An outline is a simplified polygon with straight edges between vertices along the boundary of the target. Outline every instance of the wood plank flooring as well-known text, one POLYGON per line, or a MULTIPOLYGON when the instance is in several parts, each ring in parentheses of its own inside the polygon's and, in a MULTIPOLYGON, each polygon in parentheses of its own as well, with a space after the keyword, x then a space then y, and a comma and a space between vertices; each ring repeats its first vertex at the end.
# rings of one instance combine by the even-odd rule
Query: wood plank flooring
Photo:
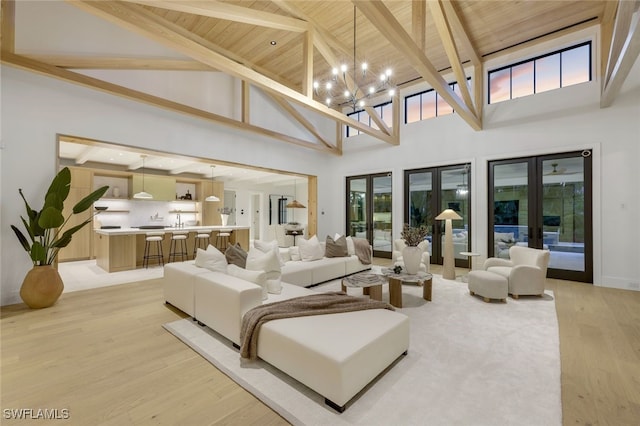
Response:
MULTIPOLYGON (((164 304, 160 279, 64 294, 53 308, 32 311, 20 304, 4 307, 0 310, 1 344, 1 409, 33 408, 68 409, 70 418, 56 424, 112 425, 180 424, 185 425, 276 425, 288 423, 162 328, 162 324, 183 317, 182 313, 164 304)), ((564 281, 548 280, 547 288, 554 291, 560 327, 563 425, 638 425, 640 417, 640 292, 608 289, 564 281)), ((3 410, 1 424, 42 424, 41 419, 30 422, 8 420, 3 410)), ((441 268, 434 264, 433 272, 439 273, 441 268)))

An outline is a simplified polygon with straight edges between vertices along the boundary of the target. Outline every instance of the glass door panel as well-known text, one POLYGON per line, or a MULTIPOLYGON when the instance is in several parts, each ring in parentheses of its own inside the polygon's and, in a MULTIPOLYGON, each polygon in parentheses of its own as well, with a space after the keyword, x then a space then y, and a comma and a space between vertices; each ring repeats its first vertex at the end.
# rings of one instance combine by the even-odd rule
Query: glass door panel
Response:
POLYGON ((373 224, 373 244, 374 256, 383 257, 391 257, 392 249, 392 180, 390 175, 382 175, 380 176, 372 176, 373 202, 373 210, 372 214, 373 224))
POLYGON ((408 224, 413 227, 417 227, 423 225, 427 227, 429 231, 427 238, 430 242, 429 249, 430 255, 433 255, 433 247, 432 240, 434 217, 434 212, 432 208, 433 200, 433 172, 415 172, 408 175, 408 224))
POLYGON ((367 220, 367 177, 360 178, 347 178, 347 191, 348 195, 347 212, 347 234, 353 237, 368 238, 367 232, 369 228, 367 220))
POLYGON ((586 224, 585 207, 585 179, 584 160, 581 155, 577 157, 542 159, 542 222, 539 227, 542 231, 542 247, 550 250, 550 257, 549 268, 584 272, 586 268, 585 256, 586 224))
MULTIPOLYGON (((462 255, 459 253, 469 251, 469 223, 470 219, 469 210, 469 165, 461 167, 457 166, 441 170, 441 192, 440 196, 441 204, 440 212, 445 209, 452 209, 462 217, 462 220, 456 220, 452 221, 453 233, 454 257, 456 260, 456 266, 466 266, 464 263, 468 260, 467 256, 462 255)), ((441 237, 441 242, 443 248, 444 246, 444 220, 440 224, 443 230, 441 237)))
POLYGON ((489 232, 489 238, 492 242, 493 252, 492 256, 501 258, 509 259, 509 248, 516 244, 528 246, 529 236, 528 208, 530 195, 529 186, 529 175, 530 161, 518 161, 516 162, 502 162, 493 166, 492 171, 492 186, 493 190, 490 199, 490 204, 493 208, 490 217, 493 232, 489 232))

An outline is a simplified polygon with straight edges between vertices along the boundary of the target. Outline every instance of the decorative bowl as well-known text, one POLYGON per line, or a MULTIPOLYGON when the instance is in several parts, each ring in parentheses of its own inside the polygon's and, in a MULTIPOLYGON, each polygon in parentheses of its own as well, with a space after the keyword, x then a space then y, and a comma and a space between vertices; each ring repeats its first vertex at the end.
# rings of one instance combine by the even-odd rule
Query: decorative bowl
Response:
POLYGON ((95 209, 99 211, 103 211, 108 209, 108 206, 94 206, 95 209))

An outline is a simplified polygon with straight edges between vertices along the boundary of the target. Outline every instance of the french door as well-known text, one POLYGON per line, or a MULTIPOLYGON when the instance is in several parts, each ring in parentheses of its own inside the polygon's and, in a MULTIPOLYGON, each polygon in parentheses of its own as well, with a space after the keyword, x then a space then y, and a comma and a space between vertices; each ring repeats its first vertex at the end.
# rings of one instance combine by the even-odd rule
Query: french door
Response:
POLYGON ((425 225, 429 231, 427 238, 430 242, 431 263, 438 264, 443 264, 444 245, 444 221, 437 221, 433 219, 443 210, 449 208, 457 212, 463 219, 453 221, 454 252, 455 264, 459 267, 468 267, 468 257, 460 253, 469 251, 471 246, 470 235, 470 201, 471 197, 470 186, 470 164, 455 165, 411 170, 406 170, 404 178, 404 222, 412 226, 425 225))
POLYGON ((391 258, 392 250, 392 173, 381 173, 377 174, 347 177, 346 182, 347 193, 346 208, 346 236, 366 238, 373 247, 373 256, 391 258))
POLYGON ((489 214, 488 251, 490 256, 508 258, 511 245, 520 245, 551 250, 547 277, 593 283, 592 206, 592 163, 591 150, 489 162, 489 214))

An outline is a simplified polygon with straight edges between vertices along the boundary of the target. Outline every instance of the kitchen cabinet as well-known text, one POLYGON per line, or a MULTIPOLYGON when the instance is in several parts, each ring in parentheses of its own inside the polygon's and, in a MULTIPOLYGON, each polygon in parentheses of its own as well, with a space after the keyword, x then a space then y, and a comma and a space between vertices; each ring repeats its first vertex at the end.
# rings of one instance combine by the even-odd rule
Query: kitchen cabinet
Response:
MULTIPOLYGON (((152 195, 154 201, 172 201, 176 199, 176 179, 171 177, 149 175, 145 174, 144 177, 144 190, 152 195)), ((135 174, 131 180, 131 190, 128 192, 133 195, 143 190, 143 178, 142 174, 135 174)))
POLYGON ((136 235, 103 235, 96 233, 96 246, 95 250, 96 256, 96 265, 108 272, 115 272, 134 269, 136 268, 136 235))
MULTIPOLYGON (((91 224, 87 224, 73 235, 70 243, 59 251, 58 257, 58 261, 86 260, 91 258, 92 252, 92 230, 91 224)), ((66 217, 70 215, 75 204, 91 193, 92 172, 90 170, 70 167, 71 175, 71 185, 69 194, 64 204, 63 216, 66 217)), ((91 218, 94 209, 89 209, 87 211, 71 216, 63 231, 77 225, 91 218)))

